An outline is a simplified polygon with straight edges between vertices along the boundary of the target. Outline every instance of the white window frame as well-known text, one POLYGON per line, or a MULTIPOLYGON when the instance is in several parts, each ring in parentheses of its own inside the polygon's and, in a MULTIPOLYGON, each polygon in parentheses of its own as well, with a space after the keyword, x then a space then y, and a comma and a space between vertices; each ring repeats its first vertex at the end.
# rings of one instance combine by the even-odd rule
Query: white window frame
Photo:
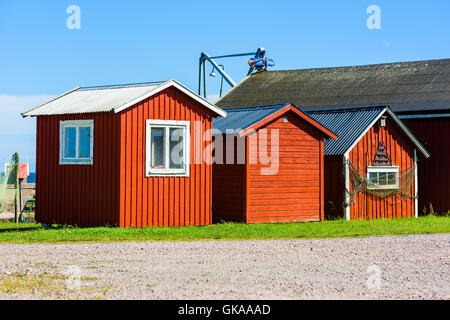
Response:
POLYGON ((394 190, 399 188, 399 167, 397 166, 369 166, 367 169, 367 177, 370 182, 370 174, 373 173, 385 173, 389 174, 394 173, 396 174, 395 184, 377 185, 372 184, 368 183, 367 188, 370 190, 394 190))
POLYGON ((60 121, 60 165, 93 165, 94 145, 94 120, 70 120, 68 121, 60 121), (90 127, 90 158, 79 158, 79 127, 90 127), (76 128, 75 157, 73 158, 68 158, 64 157, 65 129, 68 128, 76 128))
POLYGON ((176 176, 189 177, 190 157, 191 159, 190 148, 190 121, 162 120, 146 120, 146 177, 159 176, 176 176), (170 169, 169 166, 170 161, 169 160, 169 131, 170 128, 181 128, 185 130, 184 145, 184 158, 185 168, 181 169, 170 169), (156 169, 151 167, 151 132, 152 128, 165 129, 164 140, 164 145, 165 149, 164 158, 165 169, 156 169))

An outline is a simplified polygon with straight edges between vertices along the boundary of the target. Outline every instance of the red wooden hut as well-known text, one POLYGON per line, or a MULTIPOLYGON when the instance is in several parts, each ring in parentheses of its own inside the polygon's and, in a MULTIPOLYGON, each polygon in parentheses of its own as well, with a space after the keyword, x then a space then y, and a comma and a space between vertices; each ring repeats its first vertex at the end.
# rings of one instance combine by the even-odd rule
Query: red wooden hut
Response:
POLYGON ((308 111, 309 115, 335 132, 339 138, 335 141, 325 141, 324 151, 325 155, 325 209, 327 217, 344 217, 348 220, 353 219, 365 219, 415 217, 419 215, 418 199, 418 177, 417 172, 420 159, 428 158, 430 154, 426 150, 397 116, 391 110, 388 106, 368 106, 364 107, 331 109, 308 111))
POLYGON ((243 221, 247 223, 272 222, 316 221, 324 220, 324 187, 323 140, 330 138, 337 139, 336 135, 317 121, 290 104, 234 110, 227 110, 227 117, 214 119, 213 125, 216 145, 220 145, 216 139, 220 139, 225 145, 225 151, 222 156, 215 150, 215 163, 213 167, 213 220, 218 221, 243 221))
POLYGON ((36 202, 36 220, 41 223, 86 226, 112 225, 126 227, 205 225, 211 223, 211 178, 212 168, 208 160, 209 155, 202 156, 206 143, 202 136, 210 134, 213 116, 227 116, 224 111, 216 107, 176 81, 111 86, 76 88, 21 115, 37 117, 36 202))

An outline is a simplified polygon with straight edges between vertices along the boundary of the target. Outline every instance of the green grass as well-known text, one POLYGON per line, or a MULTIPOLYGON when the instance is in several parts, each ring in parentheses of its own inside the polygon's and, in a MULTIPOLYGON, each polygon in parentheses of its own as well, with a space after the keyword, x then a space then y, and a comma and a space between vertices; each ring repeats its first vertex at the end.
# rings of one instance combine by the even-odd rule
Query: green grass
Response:
POLYGON ((294 239, 333 238, 393 235, 420 234, 450 233, 450 216, 440 217, 431 215, 415 219, 375 220, 369 221, 347 221, 341 220, 318 222, 284 223, 270 224, 258 224, 248 225, 236 223, 226 223, 200 227, 156 228, 124 229, 108 227, 82 228, 54 226, 45 230, 36 224, 26 224, 0 223, 0 243, 61 243, 94 242, 163 241, 189 241, 212 240, 243 240, 294 239))

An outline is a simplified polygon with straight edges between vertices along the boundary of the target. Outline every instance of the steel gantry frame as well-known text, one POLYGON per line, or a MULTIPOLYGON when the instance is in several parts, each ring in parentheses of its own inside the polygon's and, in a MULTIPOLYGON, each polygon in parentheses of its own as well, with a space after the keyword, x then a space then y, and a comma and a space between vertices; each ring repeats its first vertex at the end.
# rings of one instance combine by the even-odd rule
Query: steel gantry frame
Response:
MULTIPOLYGON (((217 70, 225 80, 231 87, 235 87, 237 85, 230 76, 216 63, 215 59, 216 59, 245 56, 251 56, 263 58, 265 54, 265 48, 258 48, 256 52, 243 53, 226 55, 216 56, 211 57, 206 53, 202 52, 199 61, 199 82, 198 93, 201 97, 203 88, 203 97, 207 100, 207 86, 206 63, 209 62, 213 66, 213 70, 217 70)), ((247 75, 250 75, 253 71, 255 67, 251 67, 247 75)))

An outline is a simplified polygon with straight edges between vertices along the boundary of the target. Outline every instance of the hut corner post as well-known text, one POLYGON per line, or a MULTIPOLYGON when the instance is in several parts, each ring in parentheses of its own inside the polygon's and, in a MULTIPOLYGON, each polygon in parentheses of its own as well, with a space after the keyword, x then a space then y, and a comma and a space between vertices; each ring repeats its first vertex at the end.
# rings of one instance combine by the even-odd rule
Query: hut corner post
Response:
POLYGON ((349 195, 350 187, 350 181, 349 160, 349 153, 345 153, 344 158, 344 182, 345 186, 344 190, 344 195, 345 203, 346 205, 344 209, 345 215, 345 219, 350 222, 350 204, 349 206, 350 198, 350 193, 349 195))
POLYGON ((418 194, 418 162, 417 151, 418 150, 414 149, 414 165, 415 163, 414 170, 414 191, 415 199, 414 197, 415 209, 415 218, 418 218, 419 216, 418 194))
POLYGON ((16 153, 13 155, 14 169, 14 176, 13 174, 14 179, 15 195, 14 200, 15 204, 14 209, 14 219, 15 223, 18 223, 19 219, 20 203, 20 198, 19 200, 20 195, 19 188, 20 188, 19 183, 19 172, 20 168, 19 161, 19 155, 20 154, 16 153))

